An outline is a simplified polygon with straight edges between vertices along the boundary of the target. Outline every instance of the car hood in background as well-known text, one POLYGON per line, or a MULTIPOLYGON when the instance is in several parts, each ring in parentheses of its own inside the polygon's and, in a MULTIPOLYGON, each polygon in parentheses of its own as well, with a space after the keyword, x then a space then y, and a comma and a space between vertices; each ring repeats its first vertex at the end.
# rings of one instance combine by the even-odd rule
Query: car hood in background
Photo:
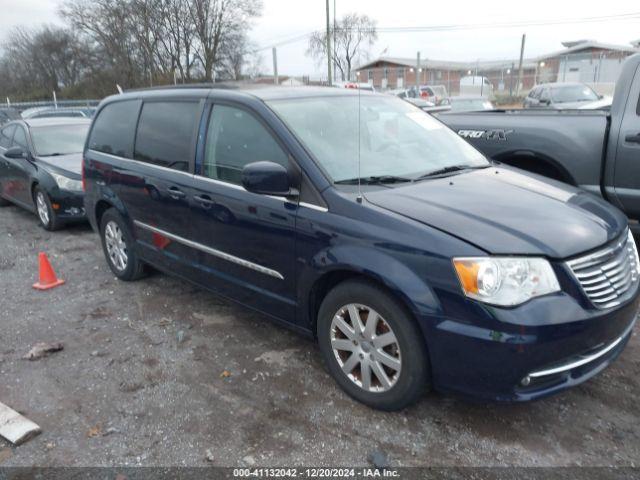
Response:
POLYGON ((55 170, 72 178, 76 178, 81 175, 82 165, 82 153, 76 153, 67 155, 40 157, 36 160, 47 167, 52 167, 51 169, 55 170))
POLYGON ((373 204, 431 226, 465 240, 493 254, 543 255, 552 258, 565 258, 597 248, 619 236, 627 226, 627 219, 621 212, 595 196, 555 181, 548 181, 536 175, 505 168, 490 167, 443 178, 428 179, 404 186, 366 193, 366 199, 373 204))
POLYGON ((605 97, 602 99, 594 102, 590 102, 585 105, 578 107, 578 109, 583 110, 601 110, 610 109, 612 105, 613 99, 612 97, 605 97))
POLYGON ((600 102, 600 100, 595 100, 593 101, 582 101, 559 103, 553 104, 552 107, 553 109, 564 110, 587 109, 597 109, 600 102))

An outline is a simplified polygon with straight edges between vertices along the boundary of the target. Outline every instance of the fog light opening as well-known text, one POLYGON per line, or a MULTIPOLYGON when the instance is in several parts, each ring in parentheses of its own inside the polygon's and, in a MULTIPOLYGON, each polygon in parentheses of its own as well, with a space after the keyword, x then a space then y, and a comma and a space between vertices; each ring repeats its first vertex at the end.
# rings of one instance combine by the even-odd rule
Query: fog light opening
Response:
POLYGON ((530 376, 525 376, 521 381, 521 385, 526 387, 527 386, 531 383, 531 379, 530 376))

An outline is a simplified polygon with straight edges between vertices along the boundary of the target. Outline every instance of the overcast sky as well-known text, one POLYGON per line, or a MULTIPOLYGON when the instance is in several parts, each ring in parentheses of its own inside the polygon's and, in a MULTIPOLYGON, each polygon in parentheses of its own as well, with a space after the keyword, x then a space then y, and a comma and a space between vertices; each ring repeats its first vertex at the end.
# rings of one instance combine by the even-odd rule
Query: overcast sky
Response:
MULTIPOLYGON (((526 56, 533 56, 561 49, 561 41, 587 38, 603 42, 627 45, 633 40, 640 39, 640 19, 633 20, 542 26, 487 28, 462 31, 418 33, 380 33, 378 43, 369 51, 372 59, 388 48, 386 55, 414 57, 419 50, 424 58, 443 60, 481 60, 518 58, 521 33, 527 33, 526 56)), ((640 3, 636 0, 582 1, 537 0, 530 2, 519 2, 499 0, 462 0, 429 2, 425 0, 336 0, 338 16, 351 12, 364 13, 377 20, 379 27, 406 27, 460 24, 498 23, 540 20, 556 20, 608 16, 630 13, 640 13, 640 3)), ((264 0, 264 15, 256 21, 250 36, 257 45, 266 48, 279 41, 325 27, 325 0, 264 0)), ((35 26, 44 23, 60 23, 56 15, 58 0, 0 0, 0 32, 16 25, 35 26)), ((292 44, 278 47, 279 70, 282 75, 318 74, 324 68, 305 55, 307 41, 303 40, 292 44)), ((271 72, 271 49, 262 51, 265 72, 271 72)))

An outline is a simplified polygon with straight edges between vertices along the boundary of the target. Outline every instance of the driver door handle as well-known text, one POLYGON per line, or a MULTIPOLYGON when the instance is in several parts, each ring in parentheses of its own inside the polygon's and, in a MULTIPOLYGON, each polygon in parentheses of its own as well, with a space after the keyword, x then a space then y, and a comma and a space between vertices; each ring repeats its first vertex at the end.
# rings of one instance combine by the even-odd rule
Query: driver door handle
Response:
POLYGON ((200 196, 195 196, 193 200, 205 208, 209 208, 214 205, 215 202, 208 196, 207 195, 204 195, 200 196))
POLYGON ((177 200, 184 199, 187 195, 182 191, 176 187, 172 187, 167 190, 169 196, 174 199, 177 200))
POLYGON ((640 133, 638 133, 634 135, 628 135, 625 137, 625 141, 629 143, 636 143, 640 144, 640 133))

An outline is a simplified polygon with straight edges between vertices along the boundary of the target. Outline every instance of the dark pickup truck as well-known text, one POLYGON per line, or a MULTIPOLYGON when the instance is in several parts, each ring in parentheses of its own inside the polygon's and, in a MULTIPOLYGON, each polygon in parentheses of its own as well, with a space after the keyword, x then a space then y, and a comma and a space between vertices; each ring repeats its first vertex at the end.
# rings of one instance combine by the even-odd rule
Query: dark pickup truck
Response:
POLYGON ((631 220, 632 227, 637 231, 640 218, 640 54, 636 54, 626 60, 616 87, 610 112, 578 110, 568 111, 502 110, 467 113, 446 113, 438 115, 442 121, 486 155, 492 159, 577 186, 601 196, 624 211, 631 220))

